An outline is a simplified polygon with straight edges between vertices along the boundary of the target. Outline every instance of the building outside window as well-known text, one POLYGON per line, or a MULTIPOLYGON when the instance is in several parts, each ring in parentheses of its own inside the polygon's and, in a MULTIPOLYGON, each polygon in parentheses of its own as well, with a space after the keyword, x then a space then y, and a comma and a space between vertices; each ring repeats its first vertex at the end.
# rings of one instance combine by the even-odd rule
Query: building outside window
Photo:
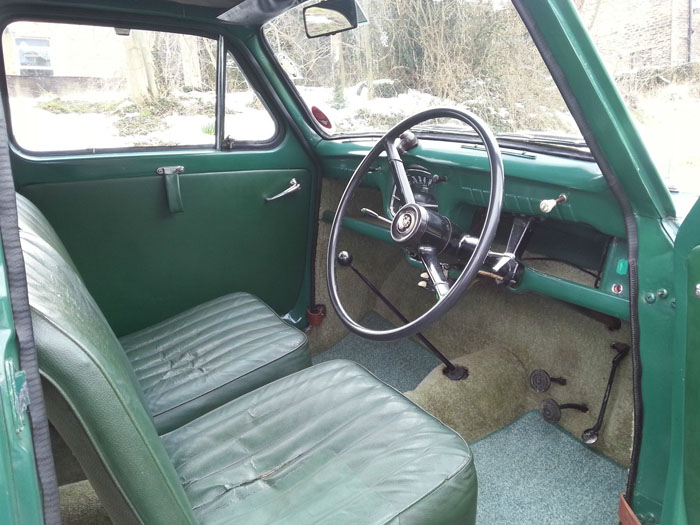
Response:
POLYGON ((18 55, 18 61, 20 68, 20 75, 25 76, 53 76, 53 70, 51 66, 50 47, 50 43, 49 39, 43 38, 32 38, 20 37, 15 39, 15 44, 18 55))

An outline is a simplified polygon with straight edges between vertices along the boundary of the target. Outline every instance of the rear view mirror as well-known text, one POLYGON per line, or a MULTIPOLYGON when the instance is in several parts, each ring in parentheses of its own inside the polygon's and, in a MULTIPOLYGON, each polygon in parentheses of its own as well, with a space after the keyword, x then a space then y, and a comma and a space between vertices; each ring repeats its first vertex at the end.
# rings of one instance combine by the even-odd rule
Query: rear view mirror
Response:
POLYGON ((353 0, 325 0, 316 4, 304 8, 303 14, 306 33, 308 38, 314 38, 322 36, 326 36, 353 29, 360 23, 366 22, 367 20, 359 5, 353 0))

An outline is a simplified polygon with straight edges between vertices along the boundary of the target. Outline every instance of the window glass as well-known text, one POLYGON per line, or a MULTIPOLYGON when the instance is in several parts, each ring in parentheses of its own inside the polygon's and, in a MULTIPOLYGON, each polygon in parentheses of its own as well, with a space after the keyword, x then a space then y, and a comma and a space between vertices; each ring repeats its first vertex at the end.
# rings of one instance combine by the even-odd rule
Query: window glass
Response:
POLYGON ((235 142, 246 141, 262 142, 272 139, 276 132, 276 126, 274 121, 256 93, 252 90, 231 53, 228 51, 226 65, 226 90, 224 128, 224 137, 235 142))
POLYGON ((133 147, 213 145, 216 92, 216 65, 217 41, 190 35, 116 28, 37 22, 15 22, 6 27, 2 37, 13 133, 19 146, 32 151, 73 151, 133 147))
MULTIPOLYGON (((326 37, 308 39, 305 34, 301 7, 290 10, 265 26, 264 33, 274 53, 316 118, 332 134, 349 134, 384 131, 405 117, 423 109, 445 106, 471 110, 486 120, 497 133, 542 133, 559 136, 578 135, 578 130, 517 12, 509 2, 449 0, 432 1, 418 0, 359 0, 369 22, 353 30, 326 37), (314 106, 329 118, 328 127, 323 124, 323 117, 314 106)), ((454 131, 455 120, 427 123, 432 130, 454 131)))
POLYGON ((691 2, 612 0, 576 0, 582 18, 608 70, 614 79, 647 146, 662 177, 672 190, 700 195, 700 149, 697 144, 700 133, 700 4, 697 0, 691 2))

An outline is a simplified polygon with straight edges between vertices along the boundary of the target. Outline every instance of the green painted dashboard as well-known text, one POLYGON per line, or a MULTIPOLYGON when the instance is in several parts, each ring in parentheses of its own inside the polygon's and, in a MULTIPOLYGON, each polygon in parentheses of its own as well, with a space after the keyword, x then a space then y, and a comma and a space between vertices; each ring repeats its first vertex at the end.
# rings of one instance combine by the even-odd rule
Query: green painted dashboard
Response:
MULTIPOLYGON (((504 211, 519 214, 545 217, 538 207, 541 200, 554 198, 563 193, 567 195, 567 202, 556 207, 547 218, 566 222, 586 224, 605 234, 617 237, 625 237, 623 218, 596 163, 549 155, 504 150, 503 157, 506 176, 504 211)), ((428 168, 431 172, 448 177, 448 182, 437 186, 436 191, 441 213, 452 218, 464 204, 483 208, 488 202, 488 160, 483 149, 467 144, 432 140, 424 141, 415 149, 403 155, 405 165, 418 164, 428 168)), ((316 148, 323 161, 324 176, 348 179, 372 145, 374 141, 322 141, 316 148)), ((386 207, 391 196, 392 180, 385 162, 366 178, 366 183, 381 189, 386 207)))
MULTIPOLYGON (((597 165, 593 162, 537 153, 503 150, 503 159, 506 175, 505 194, 501 226, 497 242, 506 240, 512 218, 516 215, 538 218, 527 251, 566 261, 601 273, 600 280, 592 286, 555 276, 527 267, 517 285, 511 288, 515 292, 535 291, 593 310, 624 319, 629 319, 628 289, 623 284, 627 281, 625 229, 622 216, 597 165), (547 215, 539 207, 540 200, 557 198, 562 193, 568 198, 547 215)), ((403 155, 404 166, 418 165, 446 180, 431 187, 441 214, 448 217, 467 231, 478 225, 478 218, 489 200, 489 166, 485 151, 477 145, 435 140, 422 140, 418 147, 403 155)), ((342 141, 322 141, 317 147, 327 178, 348 179, 374 142, 369 140, 346 140, 342 141)), ((381 191, 385 217, 389 217, 394 182, 383 156, 365 178, 364 184, 381 191)), ((392 242, 385 228, 365 219, 348 217, 344 222, 344 227, 386 242, 392 242)), ((333 210, 322 210, 324 221, 333 220, 333 210)))

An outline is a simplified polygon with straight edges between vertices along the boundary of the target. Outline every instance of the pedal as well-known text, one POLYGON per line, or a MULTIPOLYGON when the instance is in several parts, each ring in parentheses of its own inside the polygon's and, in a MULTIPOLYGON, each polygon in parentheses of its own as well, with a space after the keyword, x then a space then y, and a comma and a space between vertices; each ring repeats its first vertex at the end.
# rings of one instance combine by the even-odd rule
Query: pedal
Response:
POLYGON ((547 391, 553 382, 561 385, 567 385, 567 380, 562 377, 551 377, 547 371, 542 369, 537 369, 532 371, 529 377, 529 382, 531 387, 535 392, 542 393, 547 391))
POLYGON ((549 423, 556 423, 560 421, 561 417, 561 411, 565 409, 573 409, 585 413, 589 410, 586 404, 570 403, 559 404, 553 399, 549 398, 542 401, 540 405, 540 413, 544 420, 549 423))

